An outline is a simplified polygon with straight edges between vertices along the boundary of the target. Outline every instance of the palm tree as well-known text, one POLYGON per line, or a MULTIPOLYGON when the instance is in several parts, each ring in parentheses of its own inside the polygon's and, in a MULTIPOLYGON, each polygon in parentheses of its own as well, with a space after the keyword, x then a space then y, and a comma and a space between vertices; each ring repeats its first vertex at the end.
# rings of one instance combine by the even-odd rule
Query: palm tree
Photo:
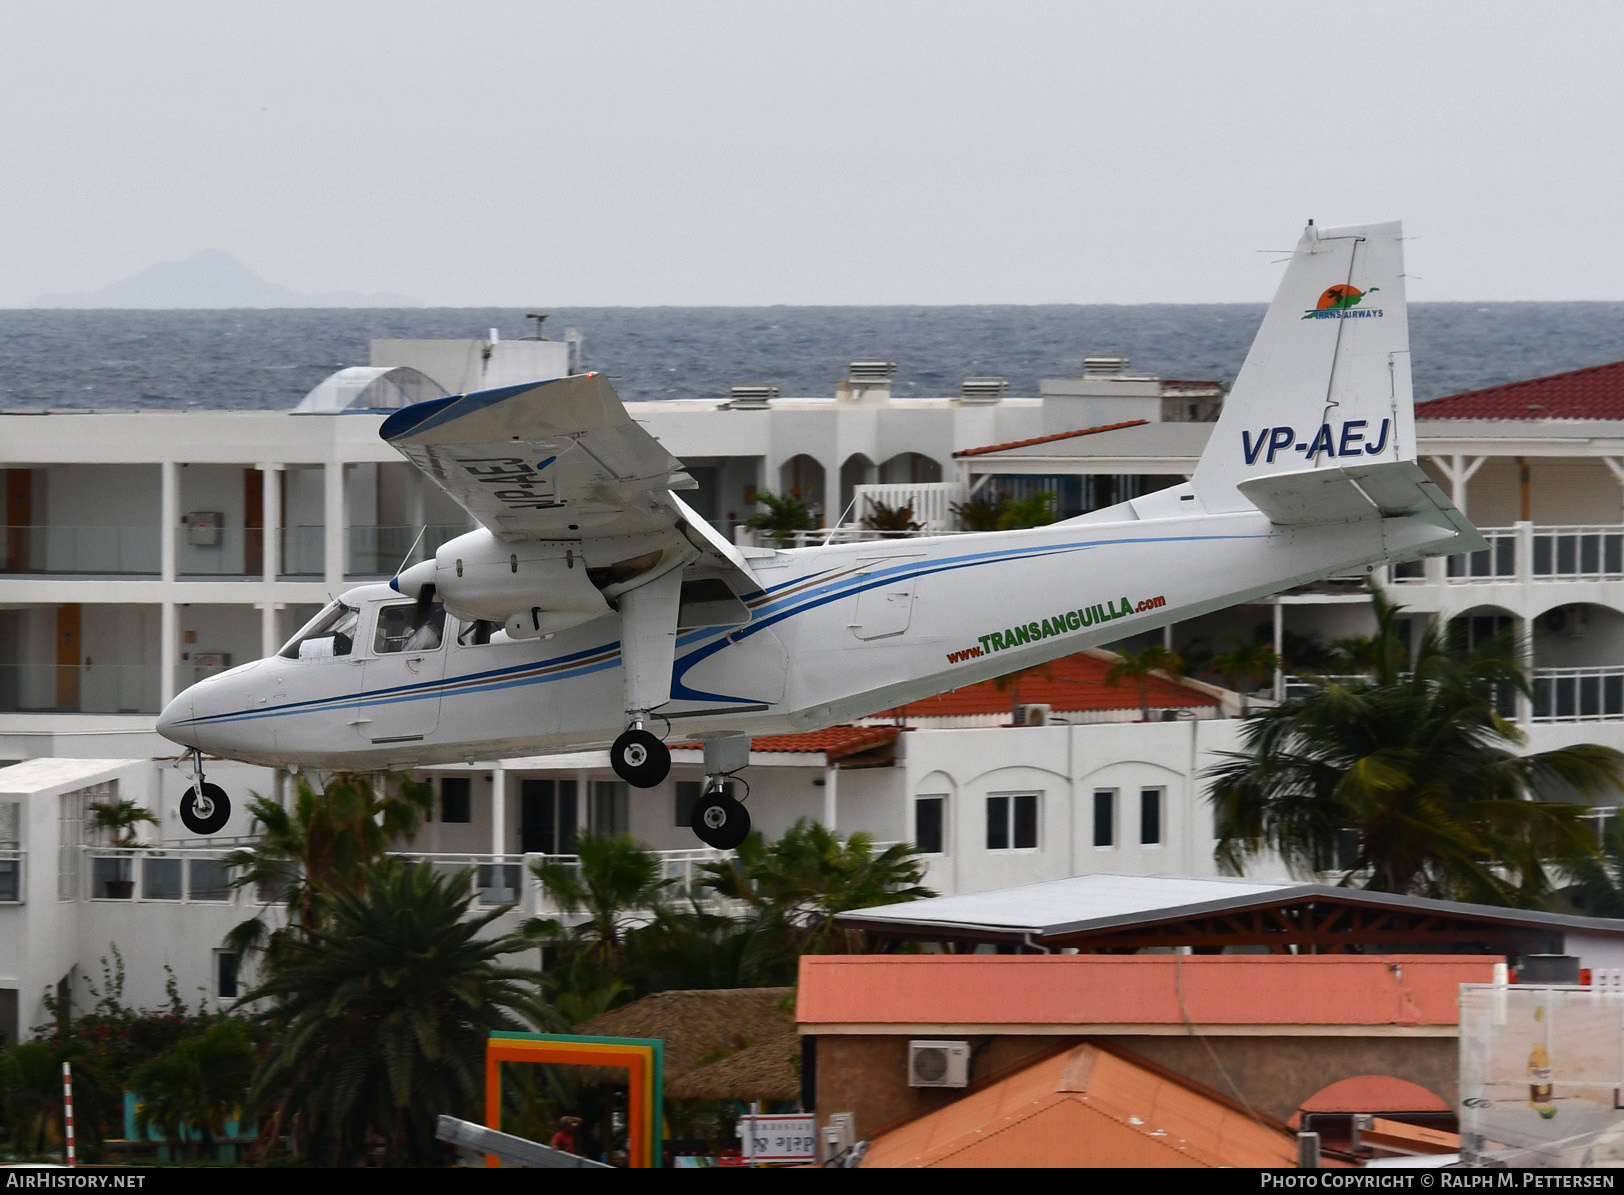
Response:
POLYGON ((334 896, 361 891, 392 848, 414 837, 432 803, 432 787, 399 773, 379 781, 370 776, 341 772, 329 778, 320 792, 301 778, 291 809, 257 794, 249 804, 257 839, 253 846, 235 852, 228 861, 234 872, 233 885, 277 894, 286 909, 287 927, 272 934, 262 913, 236 926, 227 937, 227 945, 244 954, 279 943, 281 934, 297 933, 322 922, 324 903, 334 896))
POLYGON ((785 548, 794 547, 797 532, 817 529, 817 521, 807 504, 795 493, 776 495, 766 491, 757 491, 755 501, 766 509, 751 515, 745 524, 750 530, 767 532, 777 547, 785 548))
POLYGON ((1541 797, 1617 794, 1624 776, 1624 755, 1596 745, 1579 745, 1533 754, 1518 754, 1524 735, 1497 711, 1497 696, 1529 689, 1514 643, 1501 639, 1466 650, 1429 626, 1409 661, 1398 608, 1377 591, 1372 678, 1345 684, 1313 677, 1308 694, 1249 716, 1242 731, 1244 749, 1208 771, 1218 830, 1217 859, 1224 870, 1238 874, 1258 854, 1274 851, 1297 876, 1340 870, 1342 884, 1398 893, 1537 908, 1551 897, 1553 869, 1571 869, 1595 858, 1595 837, 1582 818, 1588 807, 1541 797))
POLYGON ((1151 643, 1138 652, 1119 652, 1118 657, 1105 674, 1104 684, 1117 685, 1130 679, 1138 689, 1143 722, 1150 722, 1149 686, 1154 674, 1159 673, 1169 676, 1177 676, 1183 665, 1182 657, 1160 643, 1151 643))
POLYGON ((172 1051, 147 1060, 132 1072, 129 1085, 142 1096, 136 1117, 142 1126, 156 1123, 167 1139, 180 1145, 184 1125, 199 1133, 201 1157, 212 1157, 217 1139, 224 1134, 226 1123, 244 1102, 257 1063, 245 1022, 231 1016, 220 1016, 202 1033, 182 1039, 172 1051))
POLYGON ((536 919, 528 928, 532 933, 568 943, 588 966, 612 974, 622 961, 627 934, 637 926, 646 924, 660 911, 671 881, 664 878, 660 859, 628 835, 596 836, 588 834, 576 839, 576 864, 537 861, 531 868, 542 889, 566 915, 585 914, 583 919, 566 928, 558 919, 536 919))
POLYGON ((483 1049, 489 1031, 543 1024, 547 1015, 534 994, 540 972, 501 965, 502 957, 534 945, 524 933, 484 937, 481 931, 507 910, 498 907, 471 918, 470 871, 448 879, 427 864, 396 862, 371 870, 366 883, 332 893, 322 923, 286 940, 268 959, 267 978, 247 998, 267 1002, 271 1043, 249 1098, 262 1108, 274 1106, 285 1124, 296 1124, 305 1152, 335 1165, 362 1159, 370 1142, 381 1143, 387 1162, 433 1160, 437 1153, 433 1132, 438 1114, 475 1117, 483 1093, 483 1049))
POLYGON ((927 869, 910 846, 901 843, 877 852, 871 835, 859 831, 844 840, 818 823, 802 818, 779 840, 769 844, 759 832, 752 833, 729 860, 703 865, 705 887, 748 906, 747 928, 754 938, 759 960, 755 965, 764 982, 794 983, 796 959, 806 953, 857 953, 862 947, 862 933, 837 928, 833 918, 841 912, 937 895, 919 883, 927 869))
POLYGON ((1248 711, 1248 691, 1240 687, 1243 682, 1250 682, 1252 690, 1258 688, 1273 678, 1278 662, 1278 657, 1271 646, 1262 640, 1232 637, 1230 650, 1213 655, 1207 662, 1209 668, 1217 673, 1231 690, 1241 694, 1241 713, 1243 717, 1248 711))

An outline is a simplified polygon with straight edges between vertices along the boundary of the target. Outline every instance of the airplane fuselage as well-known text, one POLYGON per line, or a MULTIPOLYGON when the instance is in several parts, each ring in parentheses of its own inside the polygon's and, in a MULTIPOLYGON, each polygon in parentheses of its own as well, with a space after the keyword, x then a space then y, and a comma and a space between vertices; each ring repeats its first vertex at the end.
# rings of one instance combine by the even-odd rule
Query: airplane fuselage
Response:
MULTIPOLYGON (((679 629, 668 704, 656 711, 650 726, 674 743, 716 733, 785 733, 833 725, 1371 562, 1416 556, 1452 538, 1453 532, 1415 518, 1371 518, 1307 528, 1275 526, 1259 511, 1207 514, 1184 485, 1075 520, 1031 530, 879 541, 775 552, 748 560, 760 590, 746 598, 751 621, 732 628, 679 629)), ((164 713, 161 732, 205 751, 254 763, 336 769, 386 769, 606 746, 624 729, 619 618, 611 614, 538 639, 471 641, 452 610, 436 647, 414 649, 389 640, 384 628, 401 624, 410 601, 381 583, 351 590, 339 601, 355 611, 342 652, 295 650, 231 670, 187 689, 164 713)))

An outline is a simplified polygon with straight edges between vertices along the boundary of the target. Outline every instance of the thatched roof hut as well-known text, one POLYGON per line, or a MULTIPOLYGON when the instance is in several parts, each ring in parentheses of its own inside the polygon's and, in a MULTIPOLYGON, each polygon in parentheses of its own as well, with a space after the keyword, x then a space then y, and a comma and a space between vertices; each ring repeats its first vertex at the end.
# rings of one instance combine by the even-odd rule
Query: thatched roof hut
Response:
POLYGON ((593 1035, 657 1038, 665 1042, 665 1089, 671 1098, 734 1098, 742 1100, 795 1100, 801 1095, 798 1073, 800 1042, 794 1019, 794 987, 662 992, 600 1015, 576 1026, 577 1032, 593 1035))

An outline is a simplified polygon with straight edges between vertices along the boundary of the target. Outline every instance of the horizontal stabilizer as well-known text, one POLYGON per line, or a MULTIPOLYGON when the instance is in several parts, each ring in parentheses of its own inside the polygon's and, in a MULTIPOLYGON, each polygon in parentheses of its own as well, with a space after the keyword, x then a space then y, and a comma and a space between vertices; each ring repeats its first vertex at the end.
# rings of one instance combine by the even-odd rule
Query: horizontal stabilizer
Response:
POLYGON ((1460 540, 1450 543, 1450 553, 1479 551, 1488 545, 1479 532, 1414 461, 1387 461, 1375 463, 1268 474, 1242 481, 1237 488, 1278 526, 1299 526, 1356 521, 1374 517, 1412 517, 1456 533, 1460 540))

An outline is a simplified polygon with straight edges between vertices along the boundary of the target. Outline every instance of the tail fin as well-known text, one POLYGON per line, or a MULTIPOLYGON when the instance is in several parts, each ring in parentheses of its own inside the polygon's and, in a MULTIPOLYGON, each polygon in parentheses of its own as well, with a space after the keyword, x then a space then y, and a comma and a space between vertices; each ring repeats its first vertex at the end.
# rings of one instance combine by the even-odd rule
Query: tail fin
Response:
POLYGON ((1209 512, 1240 510, 1256 505, 1240 487, 1272 475, 1416 459, 1401 224, 1392 222, 1339 228, 1306 228, 1192 478, 1192 489, 1209 512))

